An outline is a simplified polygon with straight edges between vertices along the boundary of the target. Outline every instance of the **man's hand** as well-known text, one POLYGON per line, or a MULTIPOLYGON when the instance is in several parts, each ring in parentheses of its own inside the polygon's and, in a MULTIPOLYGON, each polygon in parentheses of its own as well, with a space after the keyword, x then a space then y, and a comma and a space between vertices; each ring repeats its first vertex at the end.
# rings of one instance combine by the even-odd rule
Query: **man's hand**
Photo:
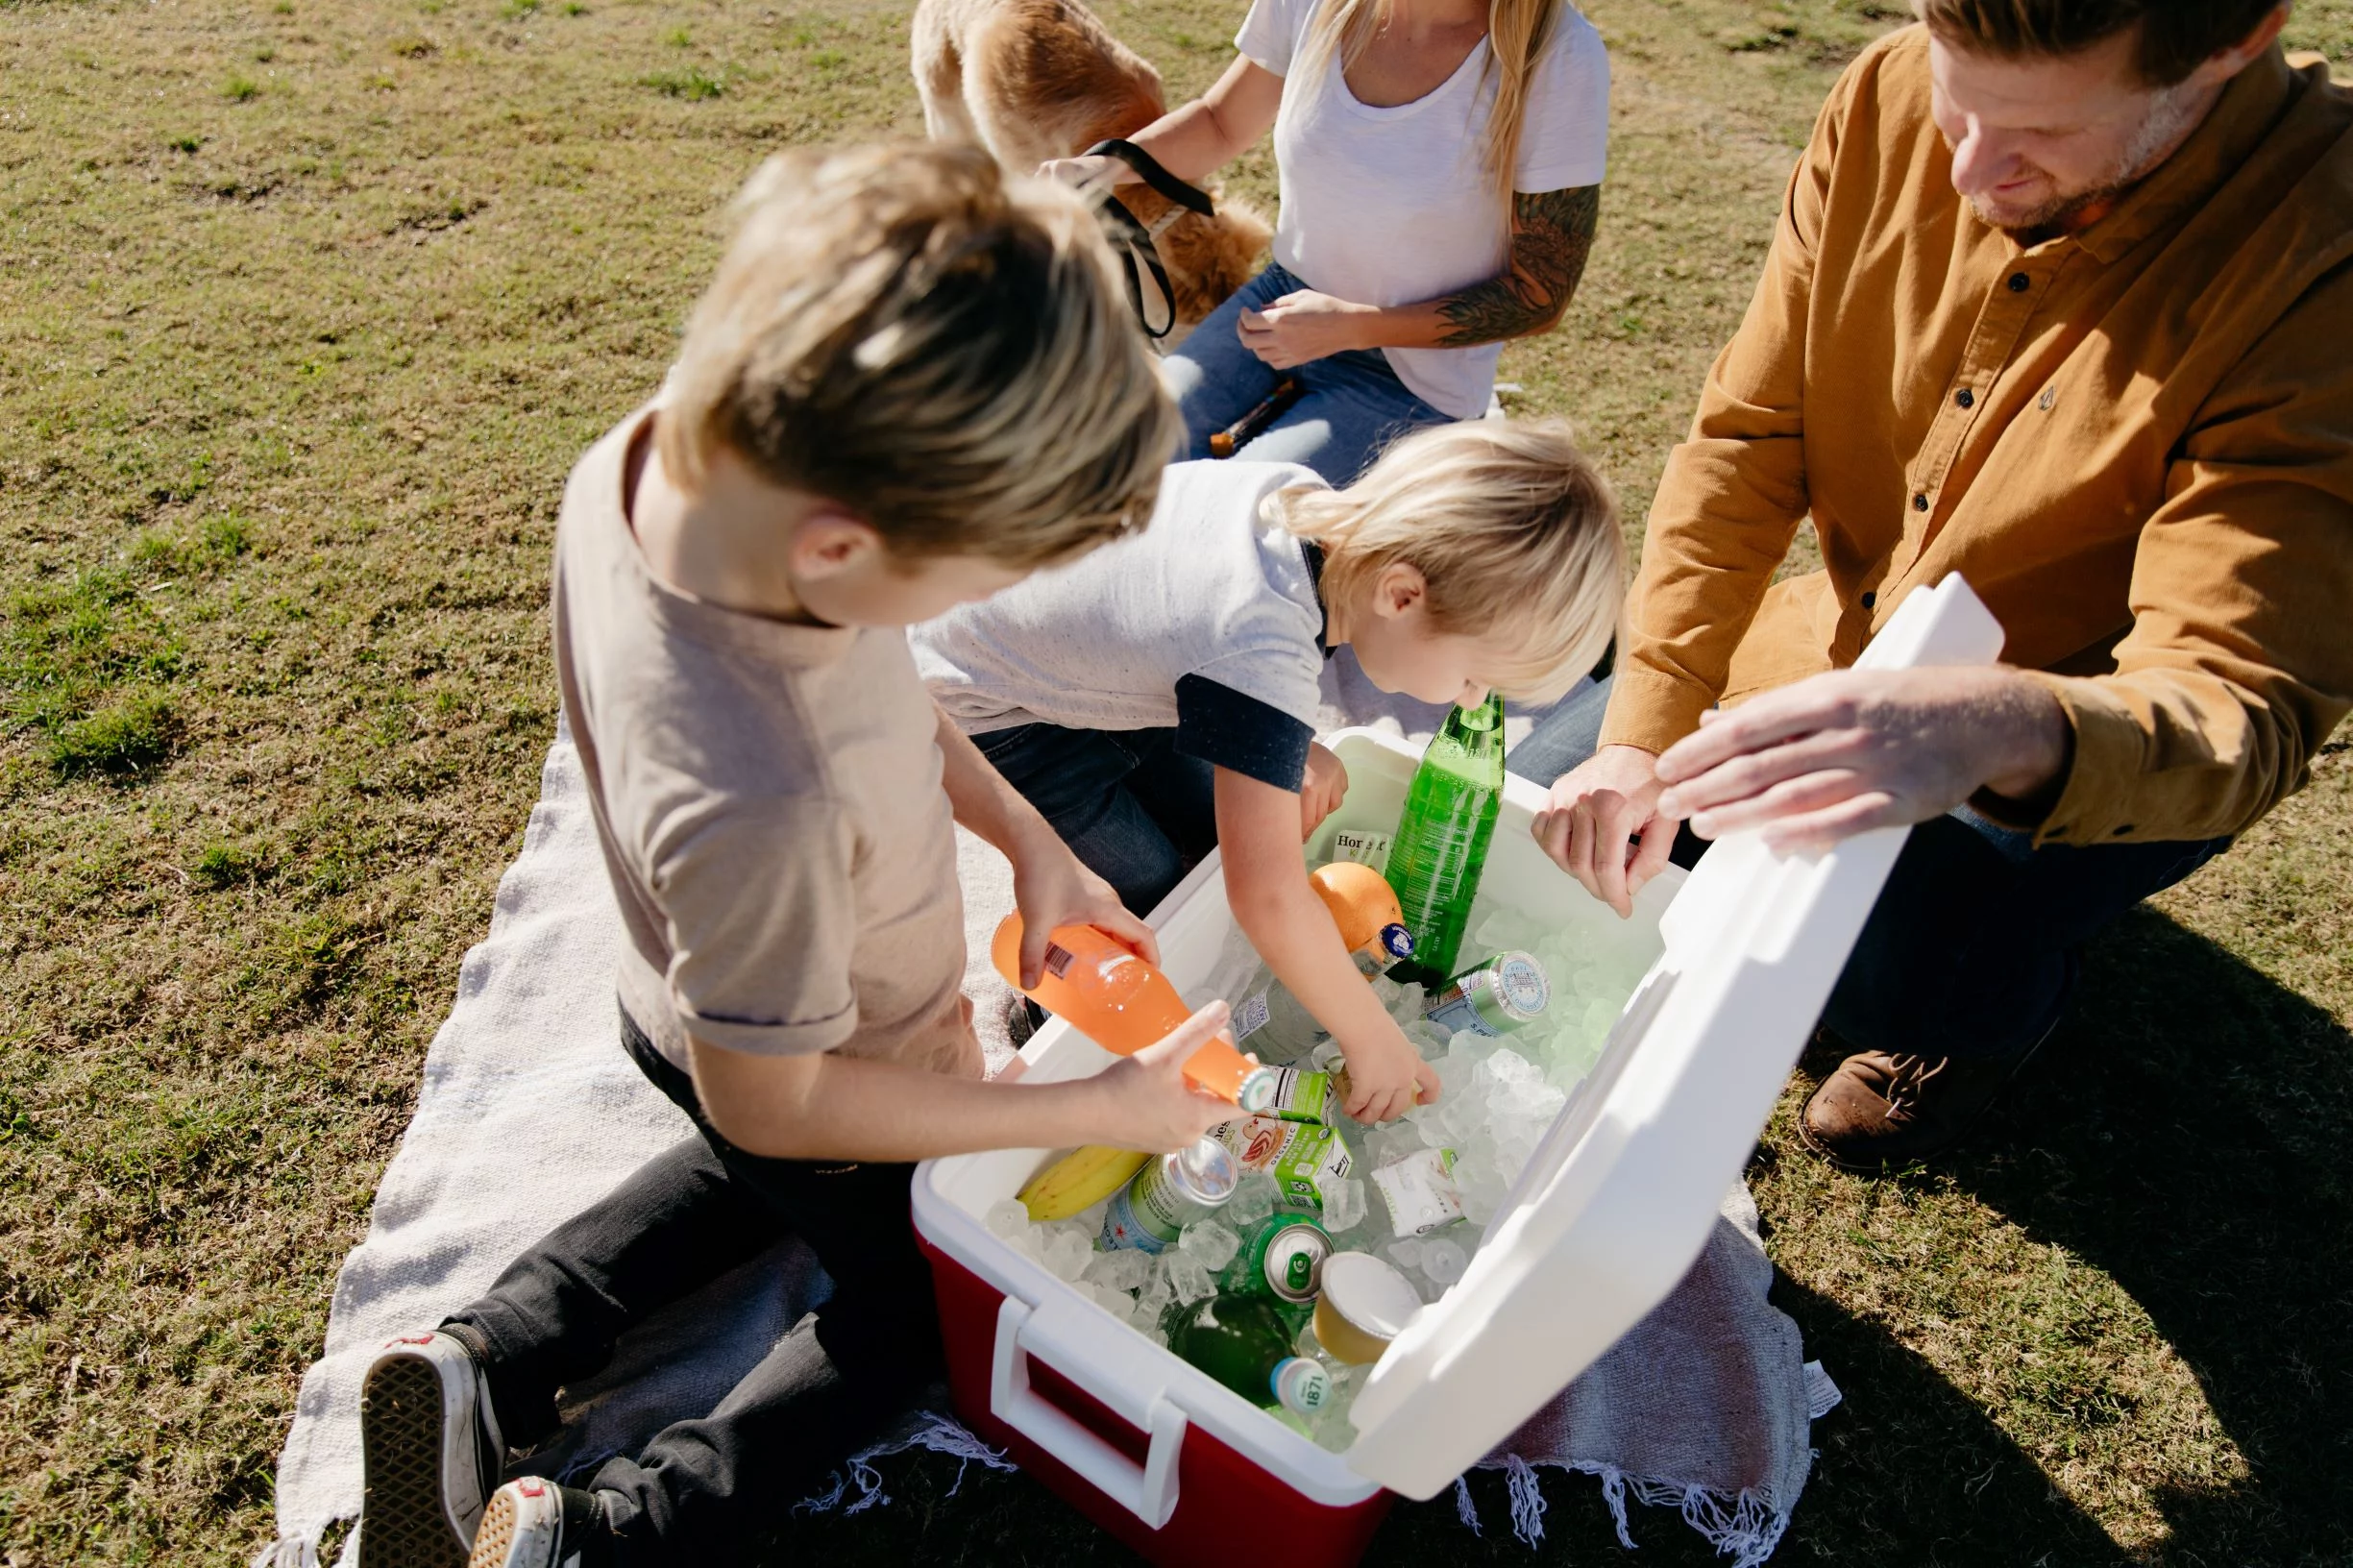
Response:
POLYGON ((1213 1000, 1161 1041, 1115 1062, 1088 1082, 1100 1089, 1100 1131, 1095 1141, 1160 1154, 1187 1147, 1215 1126, 1234 1117, 1237 1109, 1229 1102, 1191 1087, 1182 1075, 1183 1065, 1228 1022, 1230 1011, 1224 1002, 1213 1000))
POLYGON ((1354 1119, 1366 1123, 1389 1120, 1437 1099, 1442 1086, 1434 1069, 1422 1058, 1392 1020, 1385 1019, 1385 1031, 1339 1042, 1346 1064, 1348 1087, 1343 1109, 1354 1119))
POLYGON ((1744 828, 1761 828, 1766 843, 1777 851, 1825 847, 1863 830, 1926 821, 1962 803, 1982 787, 2010 799, 2031 802, 2062 778, 2070 759, 2071 729, 2057 698, 2013 669, 1998 667, 1830 672, 1763 695, 1738 708, 1703 714, 1703 727, 1659 757, 1656 770, 1667 787, 1657 810, 1711 839, 1744 828))
POLYGON ((1298 290, 1276 299, 1262 311, 1241 310, 1237 331, 1241 343, 1269 367, 1282 370, 1353 349, 1371 346, 1363 335, 1370 319, 1380 314, 1376 307, 1352 304, 1312 290, 1298 290))
POLYGON ((1311 836, 1326 818, 1342 803, 1349 786, 1346 769, 1336 754, 1319 744, 1311 743, 1300 793, 1302 808, 1302 841, 1311 836))
POLYGON ((1016 901, 1024 926, 1019 959, 1022 990, 1039 984, 1051 930, 1062 925, 1092 925, 1114 935, 1157 967, 1160 955, 1152 929, 1126 909, 1110 885, 1081 863, 1050 827, 1042 822, 1021 838, 1012 860, 1016 901))
POLYGON ((1656 772, 1658 758, 1637 746, 1607 745, 1554 784, 1546 809, 1535 817, 1532 831, 1545 851, 1592 894, 1626 919, 1631 916, 1633 896, 1666 866, 1676 834, 1676 822, 1662 817, 1657 804, 1664 787, 1656 772))

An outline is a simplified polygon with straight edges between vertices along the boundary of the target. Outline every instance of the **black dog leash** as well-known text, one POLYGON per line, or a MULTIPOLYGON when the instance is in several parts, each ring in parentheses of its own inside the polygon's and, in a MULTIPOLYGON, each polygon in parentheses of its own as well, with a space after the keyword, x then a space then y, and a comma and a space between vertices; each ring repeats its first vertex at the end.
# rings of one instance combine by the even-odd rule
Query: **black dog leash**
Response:
POLYGON ((1174 204, 1168 213, 1150 227, 1143 225, 1114 194, 1103 192, 1101 211, 1117 240, 1132 304, 1146 335, 1155 340, 1163 339, 1174 329, 1175 301, 1168 275, 1156 250, 1155 239, 1186 209, 1203 216, 1213 216, 1213 205, 1207 193, 1172 175, 1148 153, 1127 140, 1115 138, 1097 143, 1082 156, 1109 156, 1126 163, 1149 187, 1174 204), (1166 319, 1156 328, 1144 302, 1139 257, 1167 306, 1166 319))

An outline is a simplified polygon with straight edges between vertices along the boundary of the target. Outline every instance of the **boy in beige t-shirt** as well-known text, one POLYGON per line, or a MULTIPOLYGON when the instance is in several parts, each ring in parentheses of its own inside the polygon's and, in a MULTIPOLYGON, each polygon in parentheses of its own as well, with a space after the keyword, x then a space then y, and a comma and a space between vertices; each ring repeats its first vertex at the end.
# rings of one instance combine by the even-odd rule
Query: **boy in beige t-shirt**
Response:
POLYGON ((573 471, 559 520, 553 603, 558 677, 627 941, 619 980, 624 1045, 699 1129, 514 1262, 485 1295, 440 1325, 386 1346, 364 1384, 362 1564, 539 1568, 748 1561, 789 1502, 870 1437, 944 1367, 929 1279, 909 1224, 911 1161, 968 1150, 1104 1142, 1158 1151, 1183 1146, 1221 1118, 1221 1105, 1182 1083, 1180 1063, 1224 1020, 1220 1006, 1092 1080, 1045 1087, 986 1082, 958 985, 965 959, 951 818, 997 845, 1013 862, 1034 975, 1051 926, 1091 920, 1150 948, 1151 935, 936 710, 916 674, 902 628, 1141 526, 1178 429, 1093 218, 1072 197, 1042 184, 1005 184, 985 156, 903 148, 773 159, 740 199, 743 227, 693 319, 670 385, 596 445, 573 471), (506 1457, 554 1431, 557 1390, 600 1368, 623 1330, 790 1234, 811 1243, 836 1287, 711 1413, 601 1463, 578 1487, 498 1480, 506 1457))

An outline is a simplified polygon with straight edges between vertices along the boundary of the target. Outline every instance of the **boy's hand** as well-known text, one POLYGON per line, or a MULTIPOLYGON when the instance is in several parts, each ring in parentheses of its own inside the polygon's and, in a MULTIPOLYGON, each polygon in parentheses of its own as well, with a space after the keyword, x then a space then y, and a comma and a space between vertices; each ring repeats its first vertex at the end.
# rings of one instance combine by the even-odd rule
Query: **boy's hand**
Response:
POLYGON ((1160 1155, 1188 1146, 1214 1127, 1242 1114, 1231 1103, 1189 1086, 1181 1072, 1185 1063, 1226 1025, 1231 1011, 1223 1001, 1212 1001, 1163 1040, 1117 1061, 1092 1080, 1103 1092, 1101 1142, 1160 1155))
POLYGON ((1350 1087, 1343 1110, 1359 1122, 1387 1121, 1438 1099, 1441 1084, 1435 1069, 1427 1064, 1391 1019, 1385 1033, 1372 1038, 1341 1042, 1350 1087))
POLYGON ((1110 885, 1080 862, 1052 829, 1042 824, 1021 843, 1020 852, 1012 857, 1016 901, 1023 922, 1023 939, 1019 956, 1022 989, 1032 989, 1040 982, 1051 931, 1058 926, 1092 924, 1135 949, 1148 963, 1158 966, 1160 957, 1156 937, 1151 928, 1127 910, 1110 885))
POLYGON ((1346 769, 1336 754, 1319 744, 1311 743, 1301 788, 1302 820, 1302 841, 1311 836, 1325 819, 1343 802, 1349 784, 1346 769))

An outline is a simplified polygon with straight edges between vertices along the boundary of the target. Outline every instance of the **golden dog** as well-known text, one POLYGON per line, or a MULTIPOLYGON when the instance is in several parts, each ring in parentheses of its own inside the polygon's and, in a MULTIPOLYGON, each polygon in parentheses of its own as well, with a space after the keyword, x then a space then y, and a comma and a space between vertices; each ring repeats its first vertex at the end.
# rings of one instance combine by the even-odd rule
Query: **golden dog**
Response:
MULTIPOLYGON (((1117 40, 1079 0, 919 0, 912 24, 912 67, 931 137, 982 145, 1010 172, 1028 173, 1049 159, 1077 156, 1099 141, 1130 135, 1164 111, 1164 86, 1156 69, 1117 40)), ((1184 210, 1146 185, 1130 185, 1118 191, 1118 200, 1148 229, 1161 228, 1154 243, 1169 275, 1179 330, 1197 324, 1256 273, 1272 235, 1266 221, 1246 204, 1220 202, 1214 218, 1184 210)))

